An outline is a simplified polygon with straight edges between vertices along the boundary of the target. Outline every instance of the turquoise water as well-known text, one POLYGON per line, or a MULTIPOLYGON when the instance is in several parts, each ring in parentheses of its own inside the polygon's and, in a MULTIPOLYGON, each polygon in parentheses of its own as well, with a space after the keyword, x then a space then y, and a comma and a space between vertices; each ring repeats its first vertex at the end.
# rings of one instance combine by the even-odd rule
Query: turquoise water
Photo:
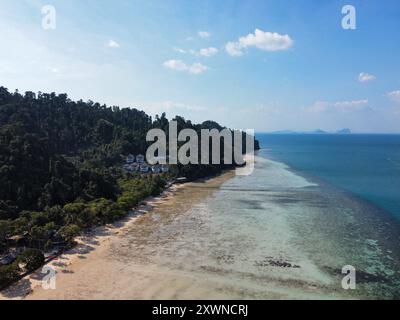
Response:
POLYGON ((333 185, 355 194, 384 209, 400 220, 400 135, 276 135, 260 134, 256 136, 260 141, 262 149, 259 156, 276 159, 285 163, 293 169, 303 173, 323 180, 333 185))

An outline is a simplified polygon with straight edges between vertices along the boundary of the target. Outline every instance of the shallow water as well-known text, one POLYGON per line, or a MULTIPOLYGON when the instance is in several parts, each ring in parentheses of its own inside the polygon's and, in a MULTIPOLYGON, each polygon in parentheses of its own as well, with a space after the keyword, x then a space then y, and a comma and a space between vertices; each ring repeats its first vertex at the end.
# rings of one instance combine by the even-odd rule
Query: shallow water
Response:
POLYGON ((116 249, 112 258, 124 257, 125 262, 143 256, 144 263, 156 266, 164 274, 163 281, 151 291, 150 298, 174 297, 179 298, 234 298, 238 299, 261 298, 299 299, 308 298, 332 299, 345 298, 399 298, 400 276, 399 228, 397 222, 384 212, 370 204, 340 190, 307 179, 291 171, 283 164, 257 157, 255 172, 250 176, 238 176, 226 182, 218 189, 210 188, 205 185, 194 184, 178 197, 173 212, 167 207, 150 214, 146 223, 139 224, 131 230, 125 241, 130 248, 122 253, 116 249), (341 269, 347 265, 353 265, 357 271, 357 290, 344 290, 341 286, 342 276, 341 269), (201 194, 206 198, 190 200, 190 195, 201 194), (141 243, 139 251, 132 243, 141 243))

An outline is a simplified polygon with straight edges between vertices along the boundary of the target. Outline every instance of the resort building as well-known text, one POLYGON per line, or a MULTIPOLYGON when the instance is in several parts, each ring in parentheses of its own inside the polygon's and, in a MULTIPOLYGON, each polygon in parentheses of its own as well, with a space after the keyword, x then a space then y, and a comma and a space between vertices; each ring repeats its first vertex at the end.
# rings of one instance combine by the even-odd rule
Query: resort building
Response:
POLYGON ((144 163, 145 159, 146 158, 142 155, 140 154, 136 156, 136 159, 137 163, 142 164, 140 163, 144 163))
POLYGON ((156 174, 160 173, 161 171, 161 170, 160 166, 156 165, 155 165, 151 167, 152 172, 156 174))
MULTIPOLYGON (((122 165, 123 170, 127 172, 153 173, 156 174, 165 173, 169 172, 169 166, 165 164, 159 165, 161 164, 157 164, 150 166, 145 160, 145 156, 144 156, 140 154, 135 157, 134 155, 130 154, 126 157, 126 161, 127 162, 122 165)), ((162 158, 163 161, 166 158, 162 158)))
POLYGON ((124 164, 123 167, 124 170, 129 171, 131 170, 131 165, 129 164, 124 164))
POLYGON ((12 263, 16 260, 17 256, 12 254, 8 254, 0 256, 0 265, 8 265, 12 263))
POLYGON ((129 154, 126 159, 126 163, 130 164, 133 163, 134 163, 135 159, 135 157, 131 154, 129 154))
POLYGON ((131 164, 131 170, 134 172, 138 172, 140 168, 139 164, 135 163, 131 164))

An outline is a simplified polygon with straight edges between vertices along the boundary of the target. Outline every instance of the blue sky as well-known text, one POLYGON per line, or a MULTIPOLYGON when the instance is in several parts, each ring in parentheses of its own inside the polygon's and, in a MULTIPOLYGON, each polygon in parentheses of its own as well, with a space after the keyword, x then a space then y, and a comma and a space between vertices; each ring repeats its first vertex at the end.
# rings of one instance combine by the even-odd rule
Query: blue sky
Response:
POLYGON ((103 0, 45 0, 14 1, 0 0, 0 84, 10 89, 65 93, 74 99, 92 100, 123 107, 138 107, 152 115, 165 111, 170 118, 177 114, 197 122, 212 119, 233 128, 252 129, 259 131, 324 129, 335 130, 348 127, 357 132, 400 132, 400 3, 396 0, 335 1, 289 0, 207 0, 188 1, 156 0, 107 1, 103 0), (348 3, 357 9, 357 30, 345 30, 341 27, 342 7, 348 3), (42 5, 52 4, 56 10, 56 30, 42 29, 42 5))

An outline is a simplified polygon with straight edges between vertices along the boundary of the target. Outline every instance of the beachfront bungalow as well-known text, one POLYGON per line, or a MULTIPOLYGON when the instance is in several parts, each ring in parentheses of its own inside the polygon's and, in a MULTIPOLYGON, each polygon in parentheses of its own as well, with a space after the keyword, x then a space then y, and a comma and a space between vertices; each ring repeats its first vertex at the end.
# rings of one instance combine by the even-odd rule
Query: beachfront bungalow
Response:
POLYGON ((134 163, 135 159, 135 157, 131 154, 129 154, 126 158, 126 163, 129 164, 134 163))
POLYGON ((4 254, 0 255, 0 265, 8 265, 14 262, 17 258, 25 249, 25 247, 20 247, 18 248, 11 248, 7 250, 9 251, 2 253, 4 254))
POLYGON ((155 165, 151 167, 151 171, 156 174, 160 173, 161 171, 161 170, 160 166, 156 165, 155 165))
POLYGON ((131 164, 124 164, 123 167, 124 170, 130 172, 136 172, 140 171, 140 165, 137 163, 133 163, 131 164))
POLYGON ((146 158, 142 155, 140 154, 136 156, 136 159, 137 163, 141 164, 144 163, 145 159, 146 158))
POLYGON ((6 239, 6 244, 7 242, 8 247, 16 247, 14 248, 26 246, 28 242, 28 238, 27 237, 28 233, 26 232, 20 235, 15 235, 6 239))
POLYGON ((180 177, 176 179, 175 182, 176 183, 178 184, 182 184, 188 182, 188 179, 185 177, 180 177))
POLYGON ((123 169, 127 171, 131 171, 131 165, 129 164, 124 164, 123 167, 123 169))
POLYGON ((15 254, 10 253, 0 256, 0 265, 8 265, 14 262, 16 259, 17 258, 15 254))
POLYGON ((143 173, 148 173, 149 171, 149 166, 146 164, 144 163, 140 165, 140 172, 143 173))

